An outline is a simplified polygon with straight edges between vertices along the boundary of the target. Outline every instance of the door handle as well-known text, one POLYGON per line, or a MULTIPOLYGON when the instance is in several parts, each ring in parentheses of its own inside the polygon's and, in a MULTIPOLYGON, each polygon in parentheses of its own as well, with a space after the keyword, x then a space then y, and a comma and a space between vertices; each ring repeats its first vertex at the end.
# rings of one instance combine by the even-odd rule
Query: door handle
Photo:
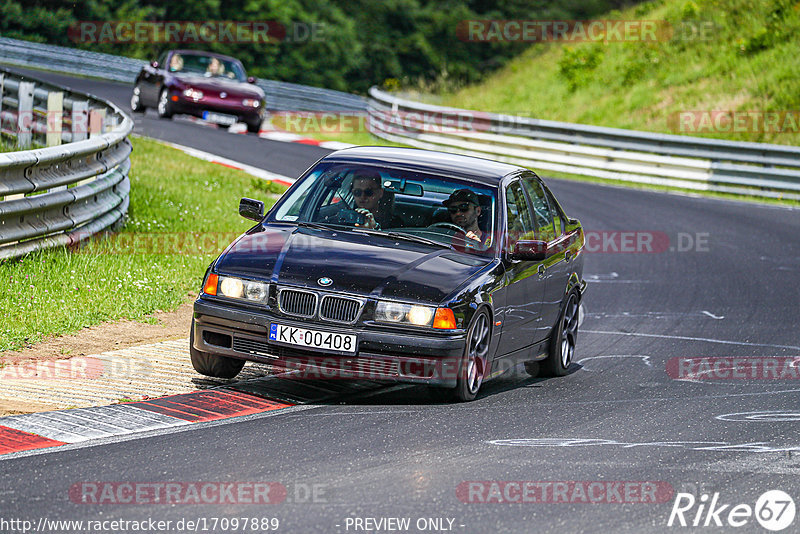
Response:
POLYGON ((544 265, 543 264, 539 264, 537 271, 539 278, 543 278, 545 274, 546 269, 544 265))
POLYGON ((567 250, 565 253, 565 262, 569 263, 573 257, 573 253, 572 250, 567 250))

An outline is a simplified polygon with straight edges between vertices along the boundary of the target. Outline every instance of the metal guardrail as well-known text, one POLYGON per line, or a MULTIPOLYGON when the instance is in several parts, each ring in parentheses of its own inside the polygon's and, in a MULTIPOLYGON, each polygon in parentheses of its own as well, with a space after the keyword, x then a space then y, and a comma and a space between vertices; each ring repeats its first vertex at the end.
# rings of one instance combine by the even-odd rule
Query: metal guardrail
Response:
POLYGON ((131 145, 127 137, 133 129, 133 120, 112 104, 82 93, 71 91, 28 77, 23 78, 0 68, 0 134, 23 150, 42 140, 48 147, 9 152, 0 153, 0 260, 21 256, 33 251, 59 245, 70 246, 98 232, 117 227, 123 223, 128 208, 130 185, 129 178, 131 145))
MULTIPOLYGON (((39 68, 124 82, 133 83, 141 69, 147 63, 141 60, 84 50, 0 37, 0 62, 5 64, 39 68)), ((366 112, 367 101, 364 97, 343 92, 271 80, 257 79, 257 85, 265 91, 268 109, 275 110, 306 111, 360 112, 366 112)))
POLYGON ((405 100, 372 87, 368 110, 368 127, 373 134, 384 139, 417 147, 479 156, 539 169, 623 181, 756 196, 800 200, 800 147, 746 142, 738 142, 687 136, 651 133, 535 119, 437 106, 405 100))

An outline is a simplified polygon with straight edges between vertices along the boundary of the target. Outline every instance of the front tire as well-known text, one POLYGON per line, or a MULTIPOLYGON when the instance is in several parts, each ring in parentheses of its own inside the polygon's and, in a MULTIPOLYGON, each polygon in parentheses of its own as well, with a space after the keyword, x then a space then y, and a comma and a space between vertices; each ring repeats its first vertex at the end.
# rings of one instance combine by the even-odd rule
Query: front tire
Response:
POLYGON ((456 399, 460 401, 470 401, 474 400, 483 382, 485 375, 491 337, 491 325, 488 314, 485 310, 481 310, 474 317, 468 330, 464 356, 461 361, 455 393, 456 399))
POLYGON ((169 92, 165 87, 161 92, 159 98, 157 108, 157 112, 159 117, 168 119, 172 117, 173 113, 171 102, 169 100, 169 92))
POLYGON ((146 111, 146 107, 142 104, 141 99, 141 92, 140 88, 137 84, 133 90, 130 103, 132 111, 135 113, 143 113, 146 111))
POLYGON ((264 122, 260 119, 259 119, 255 121, 246 121, 248 132, 258 134, 260 131, 262 122, 264 122))
POLYGON ((577 338, 579 314, 579 304, 577 295, 574 291, 569 293, 551 337, 548 358, 543 362, 542 369, 547 376, 565 376, 572 362, 577 338))
POLYGON ((245 363, 244 360, 214 355, 209 353, 196 350, 193 345, 194 337, 194 324, 192 324, 190 338, 190 357, 192 365, 197 372, 204 375, 216 378, 223 378, 227 379, 234 378, 242 369, 245 363))

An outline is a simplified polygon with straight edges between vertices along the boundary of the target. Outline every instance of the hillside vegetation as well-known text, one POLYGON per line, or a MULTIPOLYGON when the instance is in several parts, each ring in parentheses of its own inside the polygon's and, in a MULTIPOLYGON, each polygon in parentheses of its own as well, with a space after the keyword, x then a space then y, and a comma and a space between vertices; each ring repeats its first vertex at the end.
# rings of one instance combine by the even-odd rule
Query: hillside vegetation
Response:
POLYGON ((458 26, 471 19, 568 19, 592 17, 621 6, 631 5, 632 0, 536 0, 347 0, 195 0, 187 2, 165 2, 161 0, 94 0, 83 2, 68 0, 0 0, 0 35, 151 60, 168 48, 179 47, 207 49, 240 57, 250 74, 255 76, 361 93, 388 80, 396 84, 434 84, 476 82, 525 49, 524 43, 510 42, 487 43, 479 48, 464 47, 457 33, 458 26), (157 38, 130 38, 131 33, 106 33, 103 29, 124 28, 114 24, 143 22, 184 22, 184 31, 209 22, 211 41, 192 39, 192 32, 180 31, 176 42, 157 38), (248 32, 234 38, 213 30, 222 22, 269 24, 269 41, 248 39, 248 32), (97 22, 97 31, 81 32, 81 22, 97 22))
MULTIPOLYGON (((555 42, 534 44, 498 72, 483 82, 443 96, 443 104, 464 108, 510 113, 538 118, 659 132, 688 134, 740 140, 800 145, 800 3, 786 0, 656 0, 619 12, 611 12, 600 18, 663 21, 674 31, 671 38, 661 37, 655 41, 597 42, 555 42), (693 120, 687 120, 686 112, 695 112, 693 120), (725 116, 740 122, 726 122, 725 116)), ((469 43, 475 48, 483 43, 469 43)))

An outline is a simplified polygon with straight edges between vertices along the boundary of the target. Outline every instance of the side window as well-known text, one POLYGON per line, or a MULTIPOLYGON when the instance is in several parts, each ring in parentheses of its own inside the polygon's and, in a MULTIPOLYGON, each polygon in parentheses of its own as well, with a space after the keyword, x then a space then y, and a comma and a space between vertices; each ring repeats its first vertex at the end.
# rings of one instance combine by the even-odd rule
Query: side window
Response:
POLYGON ((536 239, 549 242, 553 240, 561 234, 560 229, 557 230, 553 220, 553 216, 544 191, 539 182, 533 176, 527 176, 522 178, 522 183, 532 204, 533 219, 535 223, 536 239))
POLYGON ((517 241, 525 239, 534 239, 535 229, 530 217, 530 211, 526 199, 519 181, 513 183, 506 188, 507 228, 507 246, 509 251, 513 249, 517 241))
POLYGON ((167 52, 164 52, 159 56, 157 60, 159 70, 160 69, 166 69, 167 67, 166 62, 167 56, 167 52))
POLYGON ((562 234, 566 229, 567 222, 566 217, 560 208, 551 191, 546 188, 545 190, 553 215, 557 237, 562 234))

